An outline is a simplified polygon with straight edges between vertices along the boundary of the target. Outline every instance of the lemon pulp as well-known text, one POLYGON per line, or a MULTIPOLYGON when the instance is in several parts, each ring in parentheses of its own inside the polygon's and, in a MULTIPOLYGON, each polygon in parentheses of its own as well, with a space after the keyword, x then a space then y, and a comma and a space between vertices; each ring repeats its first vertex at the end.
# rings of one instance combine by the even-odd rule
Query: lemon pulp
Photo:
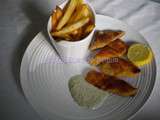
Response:
POLYGON ((134 64, 138 66, 142 66, 149 63, 150 61, 151 63, 152 57, 152 52, 150 48, 146 45, 142 44, 134 44, 129 47, 127 55, 129 60, 133 62, 134 64))

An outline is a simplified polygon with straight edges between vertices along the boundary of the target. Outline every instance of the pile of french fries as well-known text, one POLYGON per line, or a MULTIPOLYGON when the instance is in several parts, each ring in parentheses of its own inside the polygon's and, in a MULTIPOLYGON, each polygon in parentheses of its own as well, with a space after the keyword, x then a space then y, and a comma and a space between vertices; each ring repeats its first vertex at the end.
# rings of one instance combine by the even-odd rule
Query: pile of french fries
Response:
POLYGON ((56 8, 53 12, 51 18, 52 23, 52 27, 51 34, 56 41, 62 40, 71 41, 77 41, 82 39, 88 35, 94 28, 95 26, 95 22, 93 13, 87 4, 85 4, 83 0, 69 0, 67 4, 65 5, 63 9, 62 9, 58 6, 56 6, 56 8))

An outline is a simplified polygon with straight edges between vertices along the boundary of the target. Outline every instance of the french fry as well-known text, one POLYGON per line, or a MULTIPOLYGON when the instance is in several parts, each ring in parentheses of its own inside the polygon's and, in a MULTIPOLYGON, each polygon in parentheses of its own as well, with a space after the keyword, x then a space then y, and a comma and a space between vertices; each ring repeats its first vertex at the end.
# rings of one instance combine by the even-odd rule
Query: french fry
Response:
POLYGON ((70 36, 72 35, 66 34, 62 34, 62 35, 58 37, 54 36, 51 37, 55 37, 54 38, 57 42, 63 40, 65 40, 70 41, 74 39, 70 36))
POLYGON ((83 18, 80 20, 74 23, 63 28, 59 31, 54 32, 50 33, 54 36, 57 36, 58 37, 62 35, 63 34, 68 34, 75 30, 80 28, 89 22, 90 18, 89 20, 89 17, 84 17, 86 18, 83 18))
POLYGON ((93 24, 86 26, 85 32, 83 33, 89 33, 94 29, 95 25, 93 24))
POLYGON ((89 6, 86 4, 82 4, 83 6, 83 10, 81 10, 83 14, 83 16, 87 17, 88 15, 89 17, 91 12, 89 6))
POLYGON ((63 16, 60 20, 57 26, 57 30, 59 30, 67 23, 70 18, 76 7, 78 2, 76 1, 78 0, 70 0, 70 1, 67 8, 66 9, 66 10, 63 16))
MULTIPOLYGON (((76 1, 78 2, 76 8, 76 10, 78 6, 84 3, 84 2, 85 1, 81 0, 76 1)), ((64 6, 63 11, 64 13, 68 7, 69 3, 69 2, 64 6)), ((72 16, 73 16, 73 15, 72 14, 72 16)))
POLYGON ((85 2, 82 0, 78 0, 78 4, 83 4, 85 2))
POLYGON ((76 36, 75 40, 80 40, 82 36, 83 30, 82 32, 82 28, 80 28, 79 27, 78 32, 76 36))
POLYGON ((74 14, 73 14, 68 22, 68 24, 70 24, 79 20, 84 17, 86 17, 90 15, 88 8, 89 7, 85 4, 82 4, 78 5, 74 14))
POLYGON ((72 38, 69 34, 62 34, 60 37, 61 39, 68 40, 68 41, 73 39, 72 38))
POLYGON ((52 31, 54 31, 56 29, 57 21, 56 13, 55 10, 52 14, 51 19, 52 27, 52 31))
POLYGON ((64 6, 63 11, 60 7, 56 6, 56 8, 52 15, 52 29, 51 34, 57 41, 61 40, 74 41, 79 40, 85 37, 86 36, 94 29, 95 25, 94 17, 93 13, 87 4, 85 4, 83 0, 69 0, 69 2, 64 6))
POLYGON ((60 20, 60 18, 61 18, 63 14, 63 10, 58 6, 56 6, 56 15, 58 20, 60 20))
POLYGON ((71 36, 74 41, 79 40, 80 40, 80 39, 82 36, 82 28, 80 28, 76 30, 71 33, 71 36))
POLYGON ((72 35, 77 35, 78 34, 78 30, 74 30, 71 34, 72 35))
POLYGON ((56 29, 56 25, 57 27, 58 22, 62 16, 63 14, 63 12, 61 8, 57 6, 56 7, 56 8, 52 15, 52 31, 55 31, 56 29))
POLYGON ((89 18, 90 16, 91 20, 94 20, 94 15, 92 11, 91 11, 89 7, 88 6, 89 18))

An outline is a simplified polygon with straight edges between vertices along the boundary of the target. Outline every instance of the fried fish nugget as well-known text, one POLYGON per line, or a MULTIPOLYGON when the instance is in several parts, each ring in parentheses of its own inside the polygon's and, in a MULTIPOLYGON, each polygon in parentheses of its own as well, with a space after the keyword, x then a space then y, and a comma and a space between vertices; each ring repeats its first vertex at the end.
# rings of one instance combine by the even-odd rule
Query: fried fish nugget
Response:
POLYGON ((98 72, 94 70, 92 70, 88 72, 85 78, 87 82, 88 82, 96 87, 105 91, 109 91, 108 92, 122 96, 132 96, 136 95, 137 91, 137 88, 134 87, 123 80, 117 78, 113 76, 106 75, 102 73, 98 72))
POLYGON ((100 31, 96 32, 95 39, 90 45, 89 48, 90 50, 94 50, 99 48, 103 48, 104 47, 113 41, 121 37, 126 33, 122 31, 114 31, 108 30, 106 31, 100 31))
POLYGON ((121 56, 124 54, 120 54, 118 53, 113 49, 107 46, 103 48, 97 53, 89 60, 89 64, 93 65, 97 65, 104 61, 109 59, 112 58, 121 56))
POLYGON ((107 61, 100 64, 98 66, 100 70, 101 71, 105 74, 110 75, 121 77, 134 77, 140 73, 140 69, 131 62, 122 58, 113 58, 115 59, 111 61, 113 62, 107 62, 107 61))
POLYGON ((113 49, 118 53, 116 54, 122 54, 123 55, 127 52, 128 48, 127 44, 123 41, 120 39, 118 39, 114 41, 107 45, 109 47, 113 49))

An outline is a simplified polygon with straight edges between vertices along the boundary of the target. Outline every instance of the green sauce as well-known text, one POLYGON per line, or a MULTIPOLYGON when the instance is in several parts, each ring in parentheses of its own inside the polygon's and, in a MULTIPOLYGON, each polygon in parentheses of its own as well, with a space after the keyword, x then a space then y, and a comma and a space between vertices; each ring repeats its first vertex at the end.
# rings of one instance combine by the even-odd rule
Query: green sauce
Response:
POLYGON ((69 86, 70 92, 73 98, 78 105, 86 108, 90 108, 95 109, 101 105, 106 98, 108 95, 109 97, 109 93, 105 91, 103 91, 95 87, 87 82, 82 75, 76 75, 71 78, 69 82, 69 86))

